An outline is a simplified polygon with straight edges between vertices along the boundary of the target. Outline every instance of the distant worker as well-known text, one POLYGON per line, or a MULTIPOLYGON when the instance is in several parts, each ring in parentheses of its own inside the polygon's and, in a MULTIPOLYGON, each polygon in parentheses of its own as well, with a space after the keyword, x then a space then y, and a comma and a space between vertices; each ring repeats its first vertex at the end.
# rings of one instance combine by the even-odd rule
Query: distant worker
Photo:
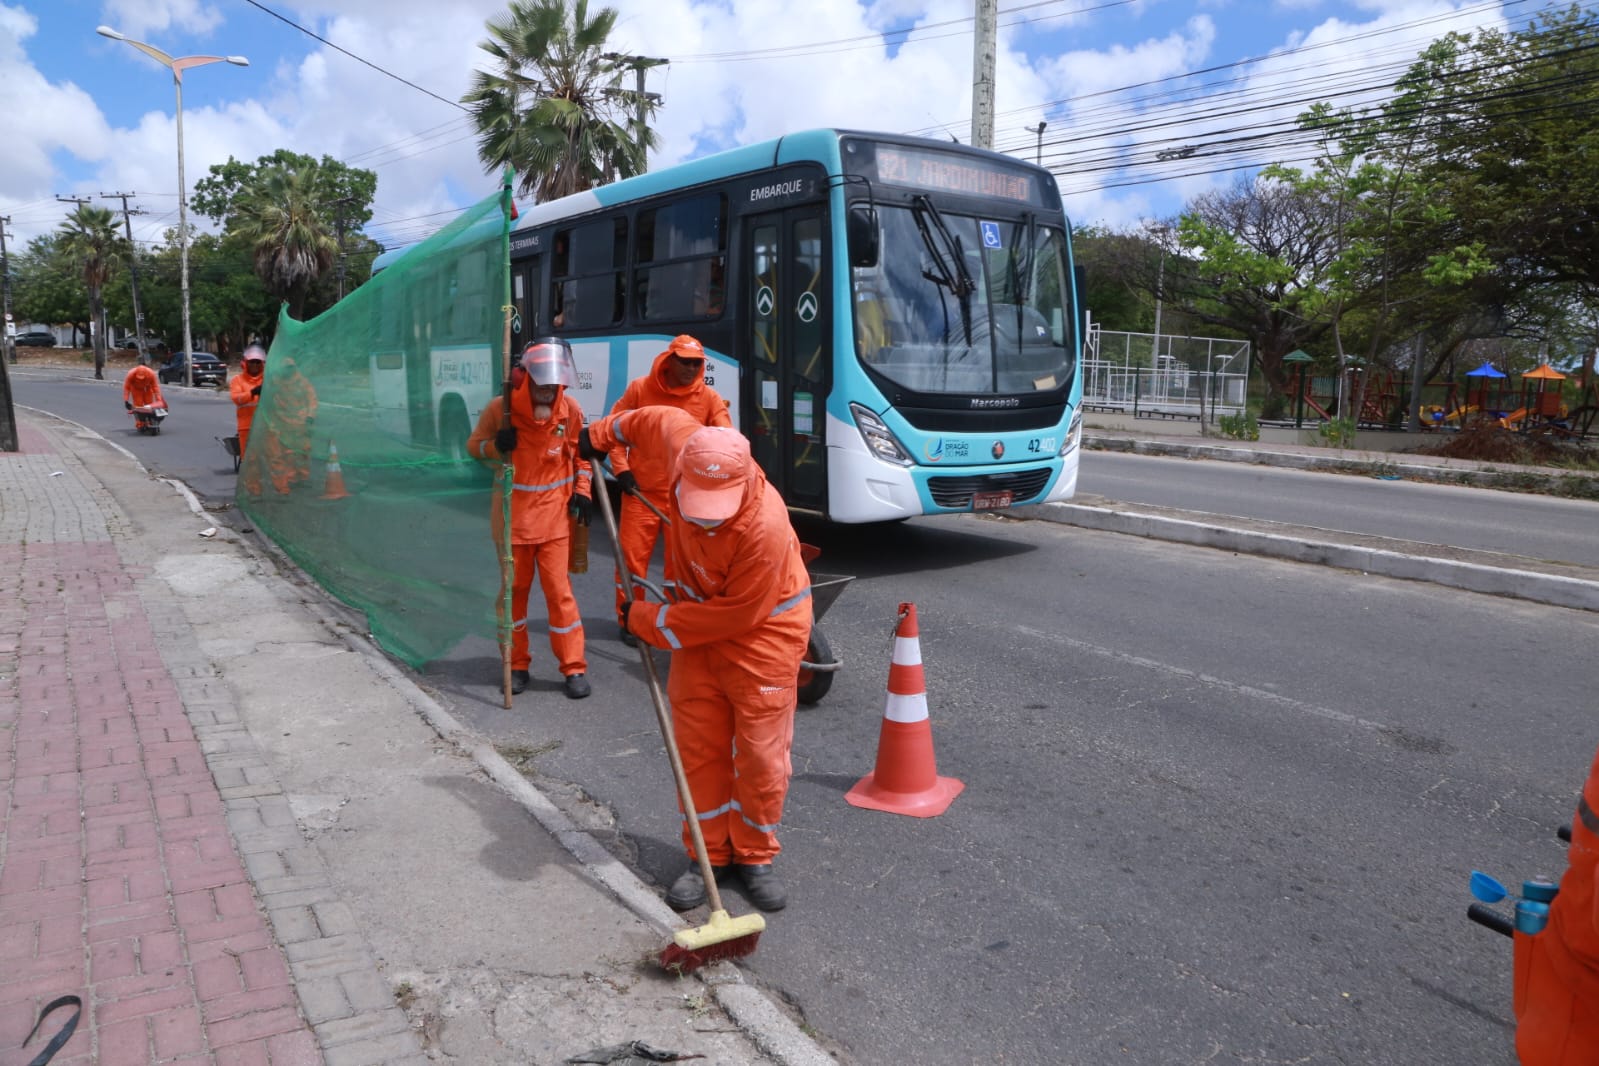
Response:
POLYGON ((160 387, 159 377, 156 371, 147 365, 135 365, 126 375, 124 381, 124 401, 125 409, 130 411, 135 407, 154 407, 165 408, 167 405, 160 387))
MULTIPOLYGON (((624 491, 619 522, 618 568, 625 566, 634 579, 635 595, 641 598, 644 594, 636 579, 645 578, 662 526, 656 512, 666 513, 675 454, 655 452, 634 453, 624 445, 610 451, 610 465, 624 491), (649 504, 632 495, 635 488, 649 504)), ((656 405, 674 407, 689 413, 699 425, 732 427, 727 401, 705 384, 706 355, 699 340, 682 334, 671 341, 666 350, 658 354, 649 373, 632 380, 611 410, 612 414, 656 405)), ((626 626, 627 600, 619 568, 616 577, 615 603, 622 640, 630 645, 636 645, 626 626)), ((669 566, 664 577, 668 584, 674 579, 669 566)))
MULTIPOLYGON (((627 443, 634 454, 670 464, 669 527, 665 535, 667 562, 677 579, 668 604, 635 601, 628 607, 627 626, 640 641, 672 652, 668 689, 675 735, 711 864, 737 875, 753 905, 768 912, 786 906, 786 893, 772 867, 780 848, 777 835, 792 771, 790 757, 797 697, 796 682, 812 625, 810 582, 784 502, 751 456, 748 441, 733 428, 703 426, 688 412, 656 405, 607 416, 582 431, 582 454, 593 456, 627 443)), ((688 910, 703 903, 708 893, 699 867, 691 858, 689 867, 670 887, 665 900, 677 910, 688 910)), ((682 829, 685 851, 694 854, 687 822, 682 829)))
MULTIPOLYGON (((270 387, 252 385, 252 392, 258 388, 265 389, 257 394, 264 407, 258 408, 265 419, 257 440, 265 449, 265 464, 274 492, 287 495, 296 485, 309 481, 313 422, 317 413, 318 399, 314 388, 291 356, 285 355, 276 360, 274 374, 270 387)), ((245 487, 248 492, 260 492, 258 463, 251 472, 245 487)))
MULTIPOLYGON (((528 600, 535 571, 539 577, 548 613, 550 645, 562 673, 565 696, 574 700, 589 697, 582 619, 570 582, 571 519, 588 526, 592 514, 591 465, 577 454, 583 413, 566 391, 577 383, 570 345, 552 337, 530 342, 511 373, 509 423, 502 401, 487 404, 468 442, 469 454, 486 463, 511 462, 514 470, 511 502, 512 592, 512 693, 522 693, 531 681, 531 659, 527 629, 528 600)), ((491 512, 492 537, 503 553, 505 528, 500 491, 494 491, 491 512)))
POLYGON ((1550 906, 1547 926, 1537 935, 1515 934, 1513 1004, 1517 1018, 1516 1047, 1521 1066, 1589 1066, 1599 1062, 1599 891, 1599 757, 1597 753, 1572 819, 1567 871, 1559 880, 1559 890, 1550 906))
POLYGON ((251 344, 243 352, 242 373, 231 380, 229 384, 230 397, 236 406, 236 421, 239 455, 244 456, 253 421, 258 405, 264 379, 266 352, 260 344, 251 344))

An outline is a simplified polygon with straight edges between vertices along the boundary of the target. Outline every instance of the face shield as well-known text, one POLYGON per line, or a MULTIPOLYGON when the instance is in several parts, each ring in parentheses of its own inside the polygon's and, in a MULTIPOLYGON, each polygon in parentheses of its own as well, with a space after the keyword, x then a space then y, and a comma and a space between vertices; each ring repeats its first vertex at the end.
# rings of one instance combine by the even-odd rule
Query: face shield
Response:
POLYGON ((565 340, 550 337, 537 339, 529 344, 519 358, 517 365, 526 372, 536 385, 575 388, 577 381, 575 366, 570 346, 565 340))

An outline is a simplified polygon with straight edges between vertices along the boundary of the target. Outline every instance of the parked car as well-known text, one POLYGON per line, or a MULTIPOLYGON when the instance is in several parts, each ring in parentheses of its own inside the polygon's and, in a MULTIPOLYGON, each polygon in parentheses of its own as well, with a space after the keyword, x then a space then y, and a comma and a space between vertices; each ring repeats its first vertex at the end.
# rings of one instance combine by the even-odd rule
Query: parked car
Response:
MULTIPOLYGON (((226 364, 210 353, 196 352, 193 356, 193 385, 226 385, 227 373, 226 364)), ((185 352, 173 353, 171 359, 158 369, 158 378, 162 384, 185 383, 185 352)))
POLYGON ((31 331, 17 334, 15 338, 15 345, 21 347, 54 347, 57 343, 54 335, 46 331, 31 331))

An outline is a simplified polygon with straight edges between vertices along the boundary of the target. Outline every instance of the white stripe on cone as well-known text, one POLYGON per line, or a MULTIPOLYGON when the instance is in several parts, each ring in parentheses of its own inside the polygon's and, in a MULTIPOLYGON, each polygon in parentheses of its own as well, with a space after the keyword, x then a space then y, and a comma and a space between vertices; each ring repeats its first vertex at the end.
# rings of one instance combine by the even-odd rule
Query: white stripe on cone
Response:
POLYGON ((892 663, 905 666, 921 665, 922 661, 919 644, 919 637, 896 637, 894 648, 891 659, 892 663))
POLYGON ((886 696, 884 718, 899 723, 915 723, 927 720, 929 716, 928 706, 925 692, 903 695, 890 692, 886 696))

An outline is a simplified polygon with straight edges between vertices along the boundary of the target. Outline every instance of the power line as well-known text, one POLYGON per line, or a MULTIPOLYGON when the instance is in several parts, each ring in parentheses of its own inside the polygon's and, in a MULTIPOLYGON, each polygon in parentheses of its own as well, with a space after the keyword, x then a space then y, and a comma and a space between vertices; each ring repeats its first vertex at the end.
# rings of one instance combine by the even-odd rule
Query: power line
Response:
POLYGON ((459 102, 447 99, 404 78, 346 49, 331 42, 285 16, 267 7, 256 0, 244 0, 249 4, 283 22, 296 30, 390 78, 448 105, 470 113, 470 109, 459 102))

